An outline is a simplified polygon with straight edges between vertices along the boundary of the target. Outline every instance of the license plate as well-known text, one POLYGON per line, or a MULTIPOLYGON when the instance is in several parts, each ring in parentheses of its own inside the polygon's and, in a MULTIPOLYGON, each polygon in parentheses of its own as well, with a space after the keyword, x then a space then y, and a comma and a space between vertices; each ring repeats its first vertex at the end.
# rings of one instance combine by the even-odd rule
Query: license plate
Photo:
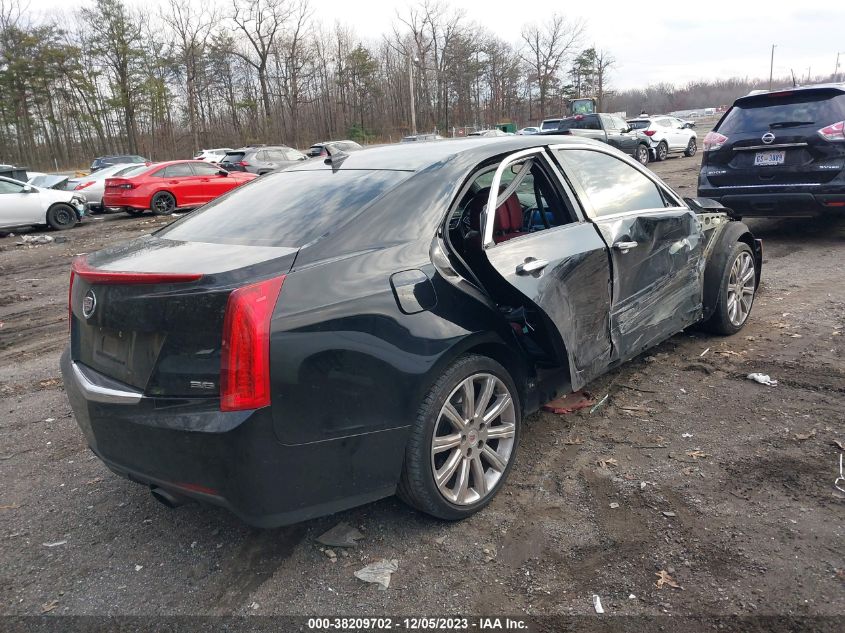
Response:
POLYGON ((757 152, 755 156, 754 165, 757 166, 770 166, 783 164, 785 160, 785 151, 769 151, 767 152, 757 152))

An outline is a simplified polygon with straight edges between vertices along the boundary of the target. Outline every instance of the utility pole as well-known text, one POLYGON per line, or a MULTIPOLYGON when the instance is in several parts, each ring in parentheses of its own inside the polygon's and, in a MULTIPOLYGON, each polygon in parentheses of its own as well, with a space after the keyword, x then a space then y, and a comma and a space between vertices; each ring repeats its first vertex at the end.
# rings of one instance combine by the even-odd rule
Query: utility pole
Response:
POLYGON ((841 52, 837 52, 835 68, 833 76, 833 82, 837 82, 838 80, 838 74, 840 63, 840 56, 841 52))
POLYGON ((413 61, 410 49, 408 54, 409 76, 410 111, 411 115, 411 135, 417 135, 414 89, 413 68, 413 61))
POLYGON ((773 43, 771 50, 770 72, 769 85, 768 89, 771 91, 772 90, 773 72, 773 63, 774 51, 777 45, 773 43))

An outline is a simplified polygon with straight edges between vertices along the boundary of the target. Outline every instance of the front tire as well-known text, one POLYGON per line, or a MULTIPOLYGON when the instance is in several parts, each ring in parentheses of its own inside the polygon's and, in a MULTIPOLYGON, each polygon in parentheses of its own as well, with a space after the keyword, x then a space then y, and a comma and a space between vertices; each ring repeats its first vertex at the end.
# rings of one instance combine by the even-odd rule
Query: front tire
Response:
POLYGON ((697 143, 695 138, 691 138, 684 153, 686 157, 691 157, 695 155, 697 151, 697 143))
POLYGON ((487 505, 503 485, 514 462, 519 441, 521 424, 521 408, 515 384, 506 369, 490 358, 467 354, 452 364, 432 387, 421 405, 406 448, 405 461, 397 493, 405 502, 421 511, 441 519, 456 520, 468 517, 487 505))
POLYGON ((170 215, 176 210, 176 199, 170 192, 159 192, 152 197, 151 204, 151 209, 155 215, 170 215))
POLYGON ((56 230, 63 230, 73 228, 78 222, 78 217, 75 210, 69 205, 65 204, 56 204, 48 210, 46 218, 49 226, 56 230))
POLYGON ((718 334, 731 335, 740 331, 746 323, 751 311, 756 293, 757 285, 756 271, 752 249, 745 242, 736 242, 732 247, 721 274, 719 291, 713 315, 702 325, 705 330, 718 334))
POLYGON ((635 159, 641 164, 645 166, 649 163, 650 158, 649 151, 648 147, 644 144, 638 144, 635 153, 635 159))
POLYGON ((658 145, 656 149, 656 161, 663 161, 667 159, 668 153, 668 146, 665 141, 661 141, 658 145))

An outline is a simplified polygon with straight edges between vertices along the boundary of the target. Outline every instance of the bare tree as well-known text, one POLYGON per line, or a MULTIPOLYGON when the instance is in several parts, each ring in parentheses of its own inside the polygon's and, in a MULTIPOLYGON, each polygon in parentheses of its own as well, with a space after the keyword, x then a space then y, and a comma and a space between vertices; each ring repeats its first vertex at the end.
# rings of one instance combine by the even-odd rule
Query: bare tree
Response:
POLYGON ((188 120, 194 151, 200 150, 200 131, 198 121, 198 80, 208 43, 217 21, 217 16, 214 10, 205 8, 196 9, 192 3, 186 3, 181 0, 170 0, 167 12, 162 12, 162 19, 172 30, 175 42, 175 52, 179 65, 184 71, 186 90, 186 101, 188 120))
POLYGON ((530 70, 531 80, 536 81, 539 93, 540 119, 545 118, 548 99, 551 90, 558 81, 565 62, 573 53, 581 38, 584 31, 584 25, 582 21, 569 22, 560 14, 553 14, 551 19, 544 21, 540 24, 534 23, 523 26, 521 35, 524 46, 522 58, 530 70))
POLYGON ((603 49, 597 49, 595 55, 595 94, 598 110, 603 112, 608 91, 608 75, 610 70, 616 63, 615 58, 607 51, 603 49))
POLYGON ((230 16, 238 31, 246 37, 248 44, 248 52, 243 52, 236 48, 232 51, 255 69, 259 81, 264 118, 269 121, 271 116, 271 104, 268 80, 268 62, 277 38, 285 23, 293 15, 288 0, 232 0, 232 15, 230 16))

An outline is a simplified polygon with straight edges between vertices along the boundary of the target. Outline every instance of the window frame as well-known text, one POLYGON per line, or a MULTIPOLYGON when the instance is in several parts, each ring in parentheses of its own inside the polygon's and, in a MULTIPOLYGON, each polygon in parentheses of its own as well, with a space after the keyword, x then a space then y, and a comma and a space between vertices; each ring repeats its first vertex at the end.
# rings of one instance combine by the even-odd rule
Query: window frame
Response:
POLYGON ((220 168, 216 168, 208 163, 193 162, 189 164, 193 172, 194 176, 201 177, 210 177, 214 175, 219 175, 220 168), (212 169, 206 173, 201 173, 199 168, 203 168, 203 167, 212 169))
POLYGON ((579 144, 557 144, 548 146, 550 153, 554 150, 591 151, 603 154, 626 164, 644 176, 656 186, 659 195, 664 201, 664 206, 637 210, 625 211, 611 214, 601 215, 597 214, 587 191, 576 174, 568 172, 562 163, 557 163, 561 171, 570 183, 583 210, 591 221, 596 222, 636 215, 646 215, 662 213, 668 210, 690 209, 669 187, 652 172, 628 156, 619 156, 602 148, 579 144))
MULTIPOLYGON (((584 222, 583 211, 577 199, 555 164, 549 157, 546 150, 548 146, 543 145, 518 151, 508 155, 500 161, 496 167, 493 179, 490 186, 490 193, 482 215, 482 249, 487 250, 509 243, 526 239, 541 233, 546 235, 548 231, 555 231, 584 222), (539 159, 541 166, 560 200, 575 213, 569 222, 540 231, 531 232, 500 244, 496 244, 493 238, 495 216, 488 213, 488 209, 498 209, 497 198, 510 194, 507 190, 501 194, 497 194, 505 170, 512 164, 526 159, 535 157, 539 159)), ((488 168, 477 169, 473 171, 466 186, 460 190, 457 200, 458 205, 469 187, 476 179, 489 170, 489 165, 488 168)), ((454 209, 454 203, 448 216, 450 218, 454 209)))

